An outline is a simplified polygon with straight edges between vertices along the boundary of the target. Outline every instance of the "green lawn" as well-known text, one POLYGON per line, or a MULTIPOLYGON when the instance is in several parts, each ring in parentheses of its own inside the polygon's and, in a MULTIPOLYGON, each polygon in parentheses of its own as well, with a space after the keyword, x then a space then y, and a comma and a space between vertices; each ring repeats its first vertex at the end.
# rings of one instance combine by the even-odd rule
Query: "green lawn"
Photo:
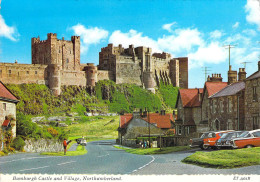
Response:
POLYGON ((190 147, 188 146, 180 146, 170 147, 162 148, 160 151, 160 148, 128 148, 117 146, 113 146, 116 148, 124 150, 129 153, 141 155, 145 155, 160 154, 164 154, 174 152, 182 151, 186 150, 190 150, 190 147))
MULTIPOLYGON (((87 151, 85 147, 85 146, 78 145, 77 149, 75 150, 77 151, 68 151, 66 152, 66 156, 74 156, 83 155, 87 153, 87 151)), ((46 155, 59 156, 64 156, 64 152, 44 152, 40 154, 42 155, 46 155)))
POLYGON ((102 118, 91 121, 82 122, 78 124, 73 125, 69 125, 66 129, 67 132, 70 140, 72 140, 78 138, 82 138, 83 135, 87 140, 87 142, 91 141, 102 140, 112 139, 116 139, 118 135, 118 133, 117 129, 119 125, 119 116, 102 116, 100 117, 102 118))
POLYGON ((235 168, 249 166, 256 165, 260 165, 260 147, 257 147, 253 148, 238 149, 232 150, 222 150, 210 152, 197 152, 194 154, 183 159, 182 162, 190 164, 193 164, 205 167, 218 168, 235 168))

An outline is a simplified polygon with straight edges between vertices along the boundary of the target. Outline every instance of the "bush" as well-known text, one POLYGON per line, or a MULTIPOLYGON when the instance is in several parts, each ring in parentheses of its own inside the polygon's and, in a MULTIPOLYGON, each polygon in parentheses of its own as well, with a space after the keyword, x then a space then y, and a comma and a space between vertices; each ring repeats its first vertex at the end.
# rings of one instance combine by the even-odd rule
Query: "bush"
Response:
POLYGON ((47 128, 47 131, 54 137, 58 136, 58 134, 59 134, 57 130, 53 128, 47 128))
POLYGON ((25 141, 20 137, 22 136, 17 136, 19 137, 16 137, 13 141, 11 145, 15 150, 19 151, 23 151, 24 145, 25 147, 25 141))

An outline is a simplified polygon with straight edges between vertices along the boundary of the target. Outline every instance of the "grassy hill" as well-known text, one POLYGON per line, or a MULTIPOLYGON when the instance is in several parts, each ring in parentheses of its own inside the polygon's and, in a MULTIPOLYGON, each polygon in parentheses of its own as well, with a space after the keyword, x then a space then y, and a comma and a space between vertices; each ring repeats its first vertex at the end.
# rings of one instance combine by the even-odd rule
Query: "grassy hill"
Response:
POLYGON ((29 114, 33 115, 52 114, 61 114, 65 112, 76 112, 83 116, 85 111, 92 110, 96 110, 108 112, 131 112, 136 108, 146 108, 152 111, 158 111, 162 109, 170 111, 175 107, 176 100, 177 98, 178 88, 174 87, 171 85, 165 85, 161 84, 154 94, 138 86, 131 84, 116 84, 112 81, 99 81, 96 86, 94 95, 89 95, 84 87, 72 86, 62 87, 62 94, 57 97, 53 96, 47 85, 29 84, 16 85, 10 84, 6 86, 17 96, 20 101, 17 105, 17 111, 27 115, 29 114))

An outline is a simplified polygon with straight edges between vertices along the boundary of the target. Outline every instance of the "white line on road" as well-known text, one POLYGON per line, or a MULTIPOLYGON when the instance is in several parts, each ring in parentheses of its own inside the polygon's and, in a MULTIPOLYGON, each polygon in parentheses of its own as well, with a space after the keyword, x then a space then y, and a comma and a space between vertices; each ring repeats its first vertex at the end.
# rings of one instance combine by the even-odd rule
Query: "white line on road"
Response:
POLYGON ((77 161, 71 161, 69 162, 68 162, 57 164, 58 165, 63 165, 75 162, 77 161))
POLYGON ((108 154, 104 155, 98 156, 96 157, 105 157, 110 155, 108 154))
POLYGON ((32 170, 46 168, 51 166, 42 166, 44 167, 33 168, 21 170, 19 171, 25 171, 32 170))
POLYGON ((148 163, 142 166, 137 169, 133 170, 132 173, 137 171, 138 170, 139 170, 149 165, 153 162, 154 162, 155 158, 153 156, 149 156, 152 157, 152 160, 148 163))
MULTIPOLYGON (((13 162, 20 161, 21 160, 25 160, 38 159, 52 158, 54 158, 54 157, 32 157, 28 158, 23 158, 9 161, 0 162, 0 164, 8 163, 13 162)), ((59 157, 64 157, 62 156, 54 156, 56 157, 55 158, 59 157)))

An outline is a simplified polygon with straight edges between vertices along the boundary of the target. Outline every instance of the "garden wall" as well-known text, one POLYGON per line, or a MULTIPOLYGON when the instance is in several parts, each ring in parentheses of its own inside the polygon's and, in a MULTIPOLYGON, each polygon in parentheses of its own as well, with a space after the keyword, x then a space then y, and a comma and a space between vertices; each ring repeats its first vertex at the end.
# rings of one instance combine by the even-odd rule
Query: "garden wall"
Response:
POLYGON ((25 141, 25 146, 24 148, 25 152, 59 152, 63 151, 63 146, 62 141, 57 140, 43 139, 34 140, 36 139, 30 139, 25 141))

